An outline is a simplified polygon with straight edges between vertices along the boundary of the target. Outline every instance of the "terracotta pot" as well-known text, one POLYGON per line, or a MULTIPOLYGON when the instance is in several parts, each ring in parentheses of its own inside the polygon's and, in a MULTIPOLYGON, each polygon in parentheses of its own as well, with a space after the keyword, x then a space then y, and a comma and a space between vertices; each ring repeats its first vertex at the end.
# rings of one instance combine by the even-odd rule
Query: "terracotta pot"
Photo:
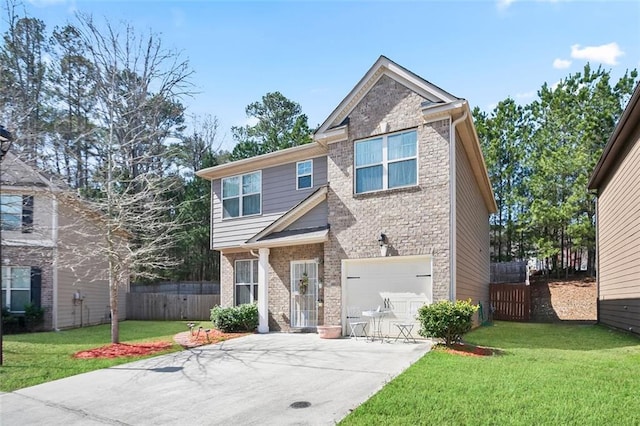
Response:
POLYGON ((317 332, 320 338, 329 339, 333 339, 340 338, 342 334, 342 327, 339 325, 325 325, 321 326, 317 326, 317 332))

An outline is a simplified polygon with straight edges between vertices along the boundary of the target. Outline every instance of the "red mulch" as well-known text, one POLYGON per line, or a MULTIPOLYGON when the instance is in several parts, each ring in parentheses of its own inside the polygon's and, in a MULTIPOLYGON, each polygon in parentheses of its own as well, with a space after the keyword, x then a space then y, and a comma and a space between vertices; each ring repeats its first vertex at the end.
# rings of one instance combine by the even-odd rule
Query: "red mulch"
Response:
POLYGON ((490 356, 500 354, 499 350, 492 348, 477 346, 465 343, 456 343, 451 346, 437 345, 436 349, 452 354, 457 355, 464 356, 479 357, 490 356))
MULTIPOLYGON (((78 352, 73 355, 74 358, 86 359, 97 358, 111 358, 135 356, 148 355, 163 351, 171 347, 174 343, 166 342, 149 342, 151 343, 128 344, 120 343, 107 345, 94 349, 78 352)), ((200 330, 199 333, 197 329, 192 332, 188 331, 180 333, 174 336, 174 341, 185 348, 191 348, 203 345, 216 343, 230 339, 240 337, 249 333, 225 333, 211 328, 207 334, 206 330, 200 330)))
POLYGON ((156 353, 167 349, 171 347, 173 343, 167 342, 150 342, 152 343, 132 344, 126 344, 122 343, 112 344, 89 350, 77 352, 72 356, 75 358, 87 359, 94 358, 111 358, 146 355, 156 353))

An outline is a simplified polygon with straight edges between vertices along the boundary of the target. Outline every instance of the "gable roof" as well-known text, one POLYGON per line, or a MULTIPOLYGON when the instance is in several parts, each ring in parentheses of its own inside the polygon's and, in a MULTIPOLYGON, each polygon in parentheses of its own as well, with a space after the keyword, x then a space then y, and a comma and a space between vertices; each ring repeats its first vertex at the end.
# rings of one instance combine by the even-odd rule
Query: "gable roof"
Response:
POLYGON ((195 175, 208 180, 212 180, 244 173, 254 171, 295 161, 299 161, 321 156, 326 155, 327 149, 316 142, 312 142, 307 144, 296 146, 289 148, 264 154, 254 157, 239 160, 199 170, 195 175))
MULTIPOLYGON (((43 193, 49 194, 84 216, 98 224, 102 225, 107 222, 106 216, 101 212, 93 208, 77 194, 68 188, 65 183, 53 177, 49 178, 40 170, 33 166, 29 165, 12 152, 7 152, 2 161, 2 166, 0 172, 0 182, 4 189, 12 191, 24 190, 39 191, 43 193)), ((130 234, 126 231, 122 230, 116 230, 116 233, 123 238, 129 238, 130 234)))
POLYGON ((323 185, 288 211, 283 215, 248 240, 247 240, 246 244, 252 244, 267 238, 273 234, 283 232, 288 226, 292 224, 321 203, 322 201, 326 200, 328 189, 327 185, 323 185))
POLYGON ((314 141, 312 143, 208 168, 196 172, 197 176, 210 180, 236 175, 290 162, 327 154, 327 144, 348 139, 349 114, 384 75, 393 79, 424 98, 421 106, 424 119, 428 120, 465 117, 456 129, 463 135, 462 141, 487 209, 492 213, 497 212, 497 207, 470 109, 467 101, 449 93, 396 63, 381 55, 363 77, 313 134, 314 141))
POLYGON ((624 158, 623 154, 628 146, 635 142, 631 136, 640 123, 640 83, 638 83, 632 96, 629 101, 610 138, 604 148, 601 156, 592 174, 588 183, 588 189, 594 190, 602 188, 610 176, 624 158))
POLYGON ((59 189, 52 181, 48 179, 37 169, 22 161, 15 153, 8 151, 2 161, 2 166, 0 172, 0 182, 5 186, 28 187, 43 187, 52 190, 59 189))
POLYGON ((320 135, 335 127, 340 126, 345 118, 349 115, 359 102, 377 82, 381 77, 385 75, 397 81, 422 96, 429 102, 434 104, 447 103, 453 102, 461 99, 449 93, 396 63, 386 57, 381 55, 373 65, 356 85, 313 134, 320 135))

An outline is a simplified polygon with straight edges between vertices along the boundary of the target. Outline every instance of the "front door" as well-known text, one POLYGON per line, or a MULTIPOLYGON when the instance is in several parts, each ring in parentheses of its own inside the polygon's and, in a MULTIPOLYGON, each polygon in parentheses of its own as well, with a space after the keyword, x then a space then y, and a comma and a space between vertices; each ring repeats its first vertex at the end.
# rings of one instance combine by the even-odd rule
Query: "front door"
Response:
POLYGON ((297 328, 316 327, 318 314, 317 310, 318 290, 318 264, 314 261, 291 261, 291 327, 297 328))

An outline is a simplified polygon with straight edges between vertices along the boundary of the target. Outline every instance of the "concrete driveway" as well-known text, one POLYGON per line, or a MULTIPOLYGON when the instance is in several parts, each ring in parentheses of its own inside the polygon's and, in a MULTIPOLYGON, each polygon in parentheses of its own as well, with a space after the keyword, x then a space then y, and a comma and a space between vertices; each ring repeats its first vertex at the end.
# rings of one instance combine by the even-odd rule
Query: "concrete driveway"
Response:
POLYGON ((349 339, 321 339, 315 334, 296 334, 272 333, 263 335, 256 334, 214 345, 205 346, 88 373, 0 395, 0 422, 3 426, 24 425, 209 425, 223 424, 228 425, 318 425, 335 424, 432 348, 431 342, 405 343, 386 343, 349 339), (307 408, 294 408, 298 404, 307 408))

